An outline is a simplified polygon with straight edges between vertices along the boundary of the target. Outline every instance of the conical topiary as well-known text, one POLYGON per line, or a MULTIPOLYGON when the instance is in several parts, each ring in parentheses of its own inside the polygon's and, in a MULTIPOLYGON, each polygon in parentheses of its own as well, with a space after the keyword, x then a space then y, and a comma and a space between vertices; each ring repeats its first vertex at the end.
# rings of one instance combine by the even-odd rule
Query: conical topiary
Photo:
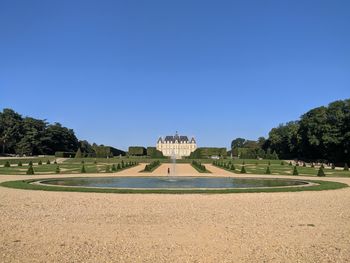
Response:
POLYGON ((335 169, 335 165, 336 164, 332 163, 331 168, 332 169, 334 170, 335 169))
POLYGON ((50 160, 48 159, 46 163, 47 164, 51 164, 50 160))
POLYGON ((269 162, 268 160, 268 166, 272 165, 271 164, 270 160, 269 162))
POLYGON ((265 174, 271 174, 270 167, 271 166, 267 166, 267 168, 265 174))
POLYGON ((8 167, 7 168, 11 166, 9 161, 6 161, 4 165, 4 167, 8 167))
POLYGON ((311 163, 311 168, 314 168, 315 167, 314 163, 311 163))
POLYGON ((33 162, 31 161, 29 161, 29 166, 32 166, 33 164, 33 162))
POLYGON ((281 161, 280 165, 281 163, 281 165, 285 165, 284 161, 281 161))
POLYGON ((292 166, 292 162, 290 160, 289 165, 290 166, 292 166))
POLYGON ((244 174, 246 173, 246 170, 244 164, 241 168, 241 173, 244 174))
POLYGON ((38 165, 42 165, 42 161, 40 159, 38 162, 38 165))
POLYGON ((233 172, 235 169, 235 168, 234 164, 233 165, 232 163, 230 168, 233 172))
POLYGON ((324 170, 322 166, 321 166, 318 171, 317 176, 325 176, 324 170))
POLYGON ((86 170, 84 164, 83 164, 81 168, 81 173, 86 173, 86 170))
POLYGON ((345 163, 344 166, 344 171, 349 171, 349 168, 347 163, 345 163))
POLYGON ((304 161, 303 163, 303 167, 306 167, 306 163, 304 161))
POLYGON ((56 174, 59 174, 60 173, 60 169, 58 165, 57 164, 55 171, 56 174))
POLYGON ((113 164, 111 169, 112 171, 113 172, 117 171, 116 170, 115 164, 113 164))
POLYGON ((34 175, 34 170, 32 165, 29 165, 28 169, 26 173, 28 175, 34 175))
POLYGON ((18 166, 22 166, 23 165, 21 161, 19 161, 18 164, 18 166))
POLYGON ((57 164, 57 161, 55 159, 54 164, 57 164))
POLYGON ((297 168, 297 166, 294 166, 293 173, 293 175, 298 175, 299 174, 297 168))
POLYGON ((122 169, 121 168, 121 166, 118 162, 117 169, 118 170, 122 169))

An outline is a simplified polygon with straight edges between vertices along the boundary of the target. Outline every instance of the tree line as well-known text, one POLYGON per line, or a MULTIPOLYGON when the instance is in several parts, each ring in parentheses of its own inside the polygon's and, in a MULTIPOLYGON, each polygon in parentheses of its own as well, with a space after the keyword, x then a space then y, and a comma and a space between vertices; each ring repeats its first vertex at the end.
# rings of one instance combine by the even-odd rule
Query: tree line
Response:
POLYGON ((241 158, 251 157, 258 158, 274 159, 278 157, 282 159, 295 159, 313 162, 328 162, 342 164, 350 162, 350 99, 334 101, 327 106, 319 107, 312 109, 301 116, 299 120, 291 121, 271 129, 267 139, 261 137, 256 141, 252 141, 241 138, 234 139, 231 144, 232 154, 235 156, 246 155, 241 158))
POLYGON ((0 114, 0 153, 3 155, 7 155, 11 154, 31 156, 34 155, 57 155, 57 157, 73 157, 80 152, 81 157, 110 157, 118 155, 125 155, 125 152, 109 146, 91 144, 85 140, 79 141, 73 130, 63 126, 59 123, 50 124, 45 120, 37 119, 30 117, 24 117, 18 113, 11 109, 5 108, 0 114))

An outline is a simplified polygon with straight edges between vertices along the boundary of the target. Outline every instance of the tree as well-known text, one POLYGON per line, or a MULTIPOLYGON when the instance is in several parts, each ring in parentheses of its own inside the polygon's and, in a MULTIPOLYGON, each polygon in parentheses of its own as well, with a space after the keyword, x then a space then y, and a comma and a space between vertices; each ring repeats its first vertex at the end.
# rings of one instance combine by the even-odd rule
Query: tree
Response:
POLYGON ((318 176, 322 177, 325 176, 324 170, 322 166, 321 166, 318 171, 317 176, 318 176))
POLYGON ((244 165, 242 165, 241 169, 241 173, 244 174, 246 173, 246 170, 244 165))
POLYGON ((293 173, 293 175, 299 175, 297 168, 297 166, 294 166, 293 173))
POLYGON ((26 173, 28 175, 34 175, 34 170, 32 165, 29 165, 28 169, 26 173))
POLYGON ((231 145, 231 149, 240 148, 242 148, 246 140, 243 138, 237 138, 233 140, 232 139, 231 145))
POLYGON ((80 148, 78 148, 77 152, 76 150, 75 158, 82 158, 82 153, 80 148))

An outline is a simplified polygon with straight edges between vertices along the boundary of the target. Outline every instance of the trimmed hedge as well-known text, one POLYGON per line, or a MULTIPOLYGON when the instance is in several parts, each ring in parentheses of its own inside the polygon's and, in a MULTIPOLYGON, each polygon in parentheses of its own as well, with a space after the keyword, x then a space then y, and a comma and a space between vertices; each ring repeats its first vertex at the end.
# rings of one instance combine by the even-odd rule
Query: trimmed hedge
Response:
POLYGON ((139 146, 130 146, 128 150, 128 155, 131 156, 143 156, 147 155, 147 151, 145 147, 139 146))

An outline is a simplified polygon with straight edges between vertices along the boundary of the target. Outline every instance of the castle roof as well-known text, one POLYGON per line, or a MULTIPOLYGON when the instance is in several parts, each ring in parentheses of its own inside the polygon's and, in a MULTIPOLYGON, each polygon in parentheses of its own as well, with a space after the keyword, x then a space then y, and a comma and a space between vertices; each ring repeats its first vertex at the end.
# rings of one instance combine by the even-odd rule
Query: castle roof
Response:
MULTIPOLYGON (((165 137, 164 141, 166 142, 170 142, 175 143, 176 141, 180 143, 184 143, 195 142, 194 138, 190 139, 192 140, 190 141, 187 136, 182 136, 178 135, 177 131, 176 134, 173 136, 165 136, 165 137)), ((163 142, 162 138, 159 138, 158 142, 163 142)))

